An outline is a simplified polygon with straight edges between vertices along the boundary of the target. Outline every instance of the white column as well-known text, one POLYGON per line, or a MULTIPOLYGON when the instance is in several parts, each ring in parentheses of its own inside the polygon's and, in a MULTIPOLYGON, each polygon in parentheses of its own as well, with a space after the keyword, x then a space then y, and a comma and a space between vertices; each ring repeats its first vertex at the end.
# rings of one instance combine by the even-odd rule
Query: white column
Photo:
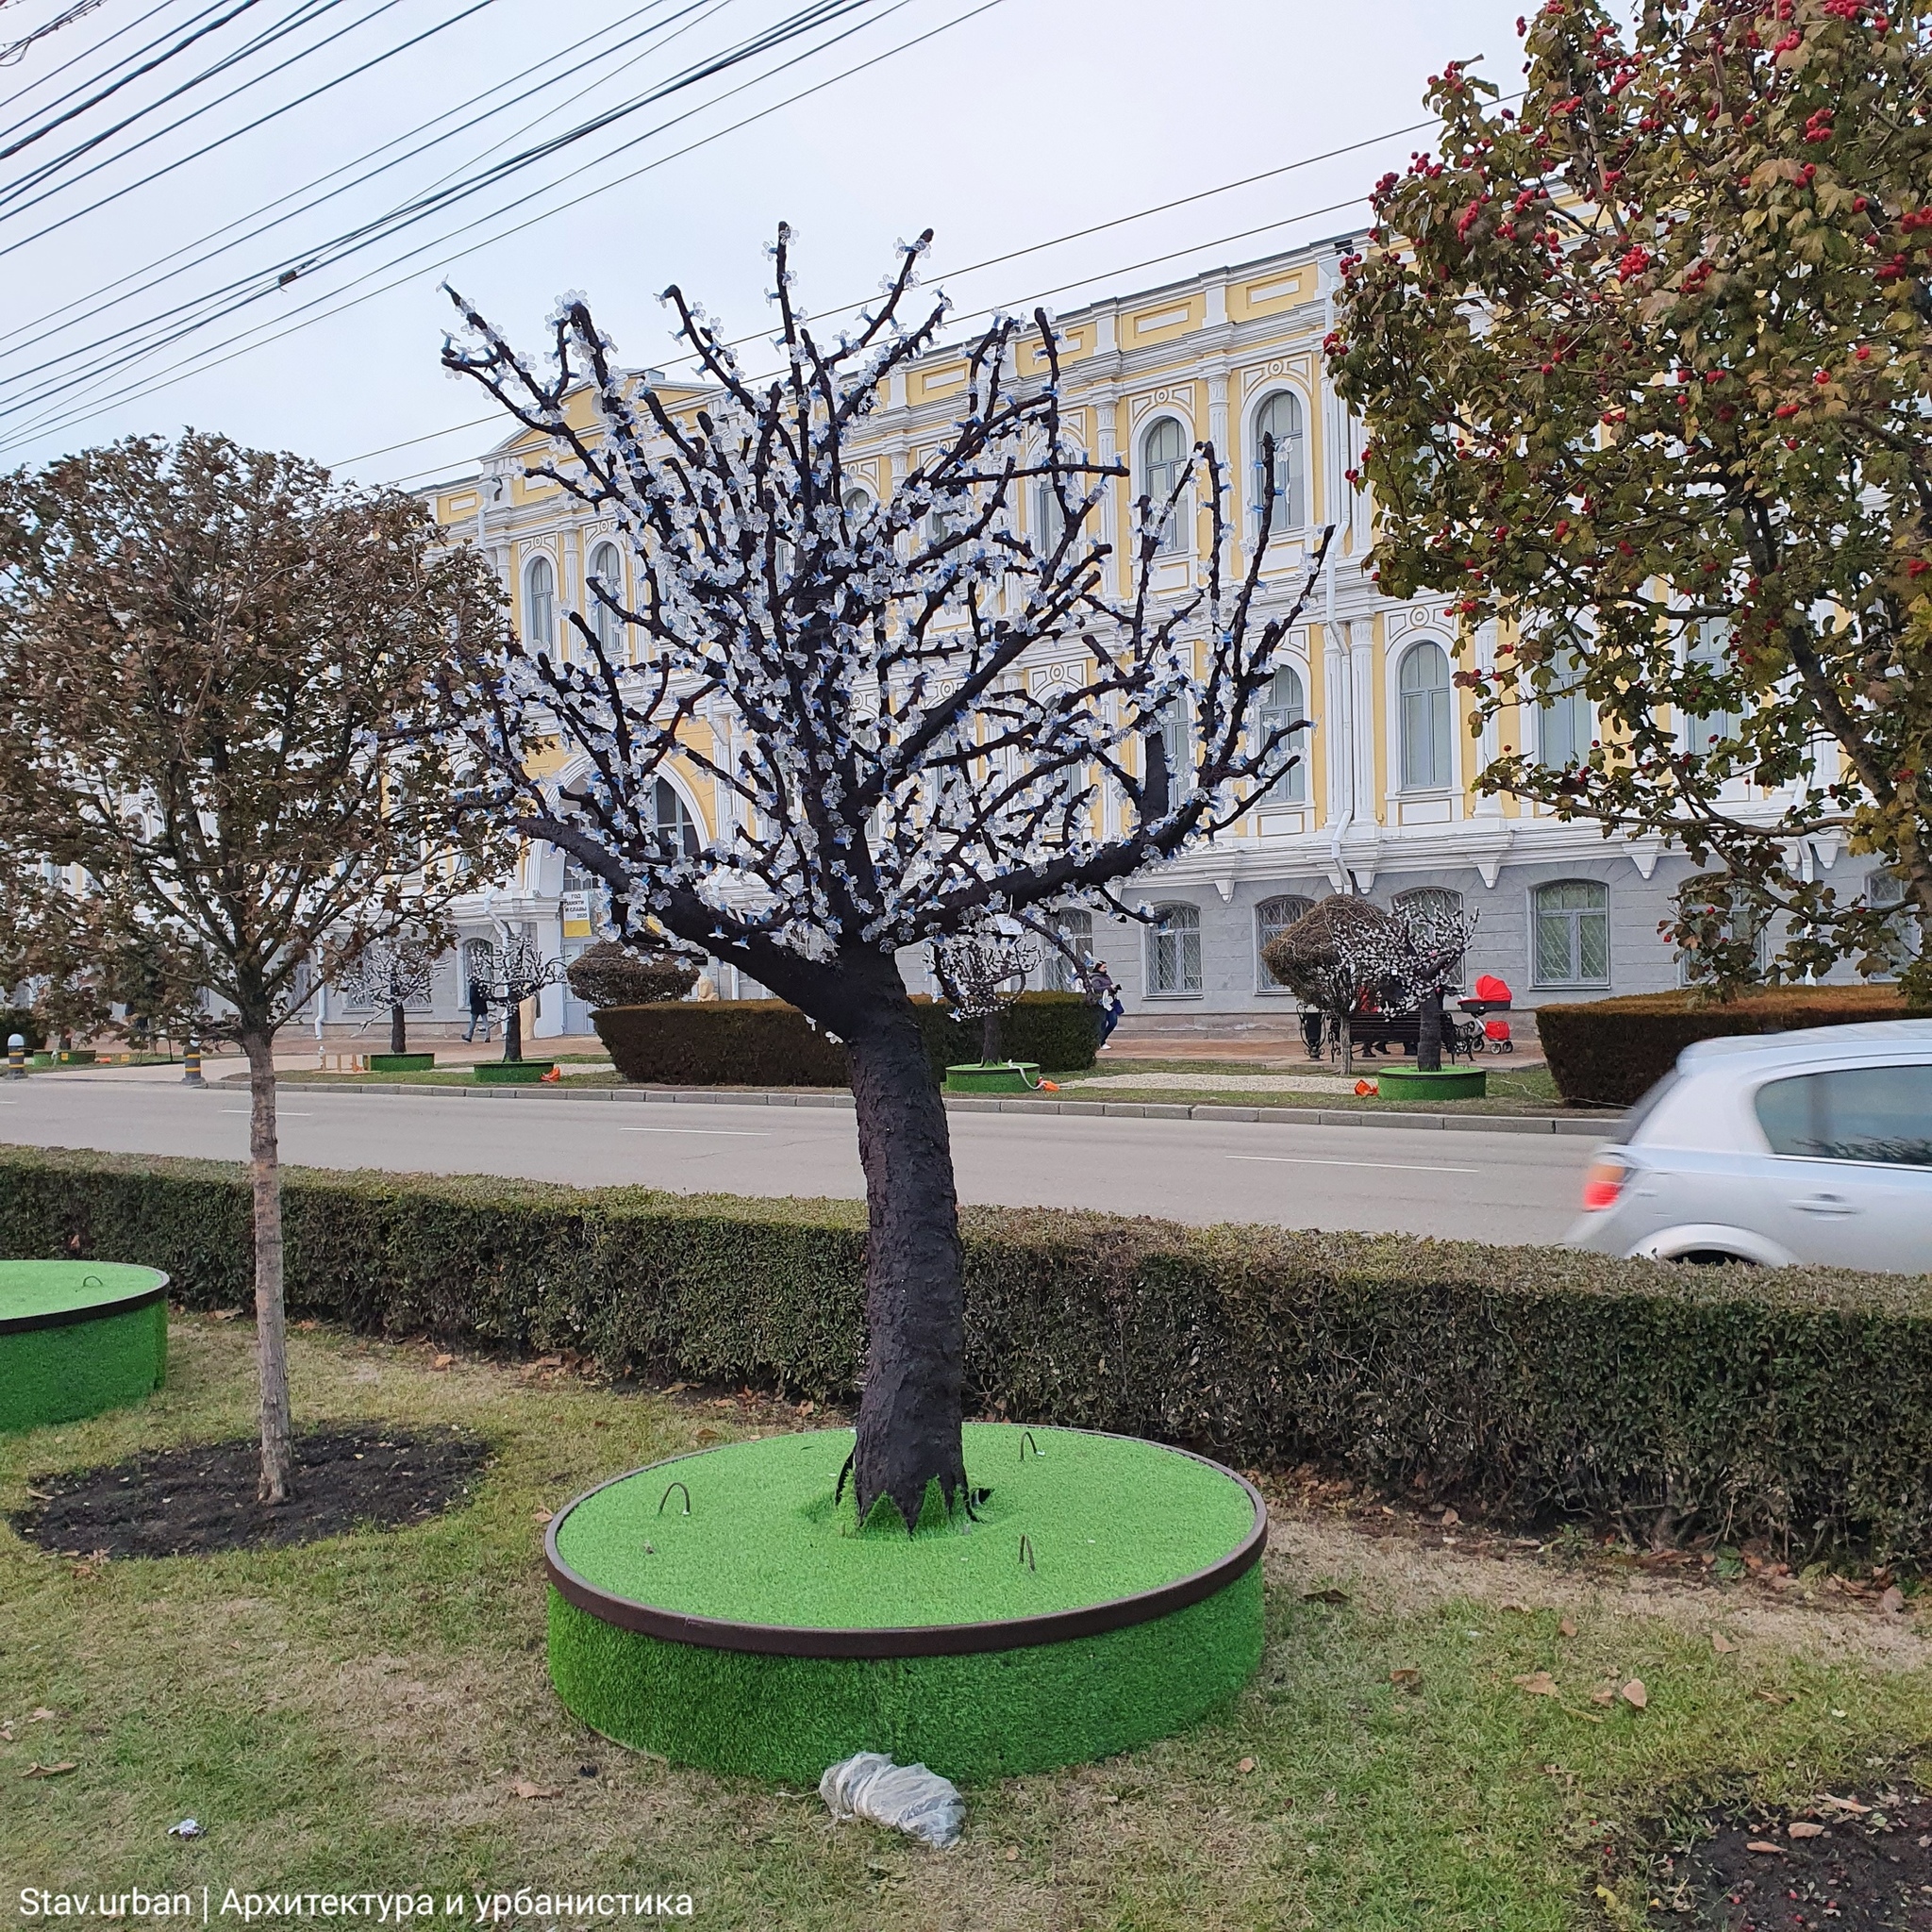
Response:
POLYGON ((1324 817, 1331 825, 1340 821, 1348 808, 1353 790, 1353 753, 1348 663, 1345 650, 1346 624, 1333 623, 1324 625, 1323 731, 1325 782, 1324 817))
MULTIPOLYGON (((1496 625, 1492 619, 1479 626, 1475 640, 1475 666, 1486 677, 1493 671, 1495 663, 1496 625)), ((1499 756, 1499 734, 1497 721, 1492 713, 1484 722, 1480 738, 1475 741, 1481 765, 1488 766, 1499 756)), ((1503 815, 1500 794, 1478 795, 1472 809, 1474 817, 1499 818, 1503 815)), ((1466 747, 1470 741, 1465 737, 1463 742, 1466 747)))
POLYGON ((1365 824, 1379 824, 1380 816, 1374 795, 1374 724, 1376 709, 1372 660, 1372 621, 1360 620, 1350 623, 1352 722, 1354 747, 1354 799, 1357 821, 1365 824))

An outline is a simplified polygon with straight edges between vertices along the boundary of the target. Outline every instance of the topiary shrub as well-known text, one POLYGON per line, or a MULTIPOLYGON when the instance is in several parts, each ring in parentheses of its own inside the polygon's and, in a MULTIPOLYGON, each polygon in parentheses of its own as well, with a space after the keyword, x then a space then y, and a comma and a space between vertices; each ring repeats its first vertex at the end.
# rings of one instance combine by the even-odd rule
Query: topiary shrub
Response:
POLYGON ((1537 1010, 1537 1029, 1553 1077, 1564 1100, 1573 1104, 1629 1106, 1672 1071, 1682 1048, 1699 1040, 1893 1019, 1932 1017, 1928 1009, 1907 1006, 1894 987, 1857 985, 1766 988, 1722 1004, 1688 990, 1575 1004, 1546 1004, 1537 1010))
POLYGON ((692 959, 662 948, 645 952, 608 939, 590 947, 566 968, 566 978, 575 997, 591 1008, 637 1007, 661 1001, 682 999, 697 982, 701 967, 692 959))
MULTIPOLYGON (((968 1400, 984 1413, 1138 1435, 1200 1448, 1240 1467, 1314 1460, 1377 1485, 1447 1492, 1524 1520, 1582 1510, 1653 1540, 1765 1534, 1803 1548, 1862 1542, 1916 1566, 1932 1561, 1932 1279, 1829 1270, 1682 1267, 1567 1250, 1253 1226, 1204 1227, 1087 1212, 963 1208, 968 1400)), ((863 1368, 864 1203, 682 1195, 638 1189, 578 1190, 507 1179, 286 1171, 289 1305, 368 1330, 533 1353, 580 1351, 608 1369, 849 1398, 863 1368)), ((18 1147, 0 1151, 0 1254, 137 1261, 167 1271, 186 1307, 235 1307, 253 1292, 247 1172, 242 1164, 18 1147)))
MULTIPOLYGON (((844 1047, 783 1001, 758 1000, 616 1008, 595 1011, 591 1021, 618 1070, 628 1080, 659 1084, 707 1086, 847 1086, 850 1080, 844 1047)), ((1097 1010, 1075 993, 1028 992, 1002 1014, 1002 1049, 1013 1059, 1033 1061, 1048 1073, 1083 1069, 1095 1063, 1099 1038, 1097 1010)), ((961 1024, 943 1004, 923 996, 913 999, 936 1077, 948 1066, 978 1058, 978 1023, 961 1024)))

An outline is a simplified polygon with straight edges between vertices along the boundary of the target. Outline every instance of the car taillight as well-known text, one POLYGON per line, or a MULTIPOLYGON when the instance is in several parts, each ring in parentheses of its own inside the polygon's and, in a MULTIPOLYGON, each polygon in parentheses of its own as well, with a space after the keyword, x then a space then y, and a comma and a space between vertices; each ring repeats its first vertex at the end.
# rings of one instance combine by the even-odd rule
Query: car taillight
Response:
POLYGON ((1582 1207, 1585 1211, 1600 1211, 1614 1205, 1628 1174, 1628 1170, 1621 1161, 1601 1158, 1592 1162, 1585 1176, 1582 1192, 1582 1207))

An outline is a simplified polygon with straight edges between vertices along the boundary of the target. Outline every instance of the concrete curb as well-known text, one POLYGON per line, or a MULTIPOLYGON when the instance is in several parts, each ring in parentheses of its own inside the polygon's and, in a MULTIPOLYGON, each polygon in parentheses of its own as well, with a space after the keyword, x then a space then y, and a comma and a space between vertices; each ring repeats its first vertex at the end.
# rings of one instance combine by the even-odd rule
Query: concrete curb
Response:
MULTIPOLYGON (((959 1113, 1007 1113, 1333 1126, 1364 1126, 1548 1135, 1614 1140, 1622 1118, 1421 1113, 1209 1104, 1129 1103, 985 1096, 946 1098, 947 1110, 959 1113)), ((807 1091, 745 1091, 625 1087, 571 1088, 567 1082, 557 1086, 474 1087, 409 1082, 320 1084, 301 1081, 285 1090, 304 1093, 425 1094, 492 1099, 532 1098, 642 1104, 759 1106, 851 1109, 855 1104, 849 1094, 807 1091)))

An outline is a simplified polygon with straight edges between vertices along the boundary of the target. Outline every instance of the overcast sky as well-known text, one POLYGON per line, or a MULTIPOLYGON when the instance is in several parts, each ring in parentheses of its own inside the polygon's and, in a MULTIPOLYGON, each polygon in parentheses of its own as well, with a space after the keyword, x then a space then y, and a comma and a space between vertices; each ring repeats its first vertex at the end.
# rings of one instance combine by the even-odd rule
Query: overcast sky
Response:
MULTIPOLYGON (((626 362, 663 364, 675 352, 656 292, 675 278, 737 332, 765 325, 766 242, 779 218, 793 224, 806 305, 824 310, 872 291, 899 237, 937 230, 928 275, 965 310, 1047 299, 1058 308, 1357 226, 1365 187, 1423 142, 1415 133, 968 275, 963 267, 1416 123, 1424 78, 1450 58, 1478 56, 1506 91, 1518 83, 1517 0, 877 0, 816 32, 848 37, 776 73, 812 41, 771 52, 629 117, 596 138, 358 255, 275 288, 278 266, 427 191, 615 105, 799 10, 796 0, 257 0, 189 50, 0 163, 0 465, 9 467, 131 432, 172 434, 187 424, 311 456, 370 481, 458 474, 496 437, 491 425, 364 457, 486 414, 488 399, 440 371, 445 274, 530 349, 558 291, 582 289, 626 362), (315 181, 374 151, 477 94, 552 57, 571 80, 171 280, 144 289, 152 261, 178 268, 212 232, 301 206, 315 181), (232 284, 254 299, 233 315, 123 368, 95 343, 232 284), (292 33, 29 186, 26 175, 258 36, 299 20, 292 33), (375 55, 440 26, 418 46, 130 192, 128 184, 375 55), (249 79, 257 83, 132 155, 126 143, 249 79), (338 32, 341 38, 269 79, 265 68, 338 32), (640 32, 654 36, 593 65, 586 58, 640 32), (104 309, 93 292, 125 276, 122 305, 104 309), (788 107, 788 95, 877 60, 788 107), (94 372, 89 389, 32 393, 94 372)), ((2 148, 79 104, 56 97, 158 36, 165 46, 230 12, 239 0, 106 0, 0 68, 2 148)), ((74 0, 0 0, 0 47, 56 19, 74 0)))

